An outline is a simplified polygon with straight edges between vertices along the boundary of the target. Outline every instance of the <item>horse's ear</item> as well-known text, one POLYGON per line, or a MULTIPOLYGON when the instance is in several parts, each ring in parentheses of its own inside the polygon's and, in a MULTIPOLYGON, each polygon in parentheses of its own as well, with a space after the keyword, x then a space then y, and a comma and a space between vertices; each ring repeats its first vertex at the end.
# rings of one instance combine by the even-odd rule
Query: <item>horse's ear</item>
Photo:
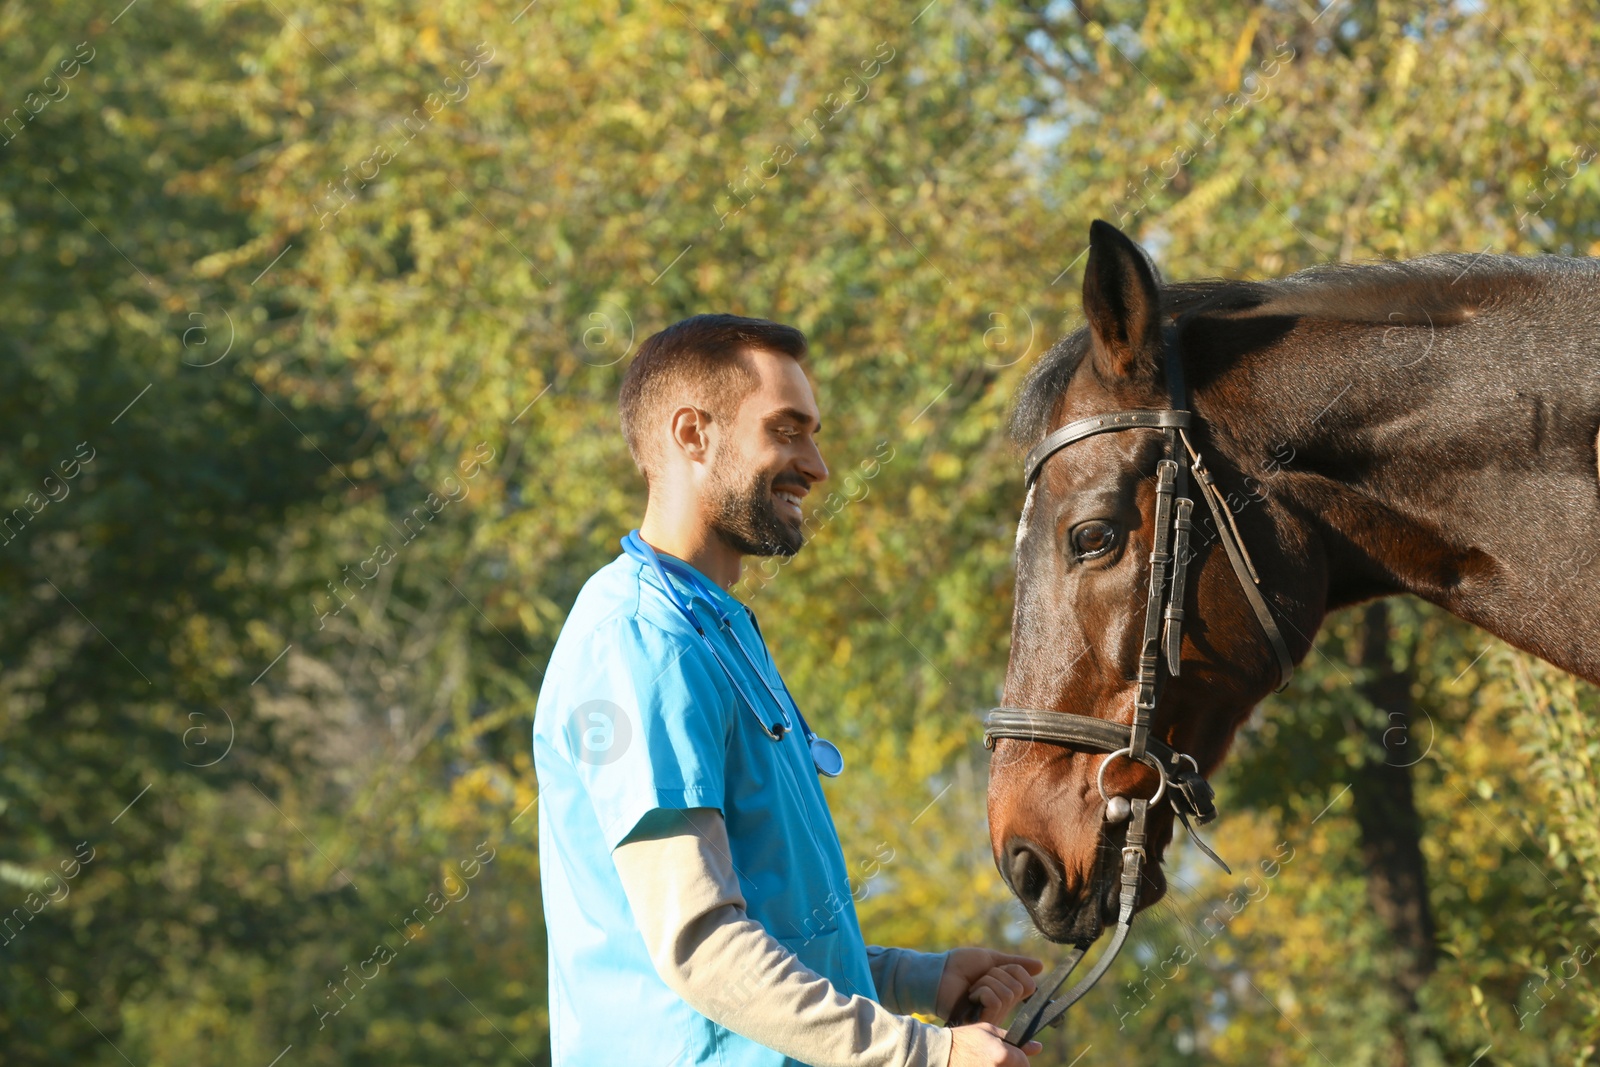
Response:
POLYGON ((1154 266, 1142 249, 1113 225, 1096 219, 1090 227, 1090 245, 1083 285, 1083 305, 1092 338, 1091 351, 1095 366, 1106 380, 1150 378, 1156 376, 1161 348, 1159 284, 1154 266))

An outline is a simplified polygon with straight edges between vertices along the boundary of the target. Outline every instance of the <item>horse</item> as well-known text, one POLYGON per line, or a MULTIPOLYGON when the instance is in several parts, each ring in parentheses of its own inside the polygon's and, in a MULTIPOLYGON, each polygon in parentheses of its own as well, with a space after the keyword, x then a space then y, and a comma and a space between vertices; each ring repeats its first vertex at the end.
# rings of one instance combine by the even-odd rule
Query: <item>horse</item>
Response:
POLYGON ((1167 892, 1160 859, 1174 832, 1174 811, 1152 802, 1169 775, 1152 760, 1108 754, 1121 740, 1075 745, 1070 724, 1107 727, 1118 739, 1137 729, 1142 682, 1150 747, 1191 762, 1195 780, 1215 772, 1253 709, 1308 652, 1328 612, 1371 599, 1409 592, 1593 684, 1600 677, 1600 260, 1441 253, 1407 261, 1320 265, 1277 280, 1163 283, 1149 255, 1113 225, 1094 222, 1081 293, 1086 324, 1054 345, 1024 379, 1011 414, 1013 440, 1036 451, 1017 531, 1015 603, 1003 702, 1025 725, 993 731, 988 811, 995 864, 1046 939, 1083 946, 1167 892), (1158 467, 1181 459, 1214 506, 1185 519, 1184 580, 1170 546, 1158 467), (1168 587, 1166 641, 1151 641, 1146 588, 1168 587), (1126 798, 1138 807, 1141 840, 1132 844, 1126 798), (1101 433, 1107 412, 1137 417, 1101 433))

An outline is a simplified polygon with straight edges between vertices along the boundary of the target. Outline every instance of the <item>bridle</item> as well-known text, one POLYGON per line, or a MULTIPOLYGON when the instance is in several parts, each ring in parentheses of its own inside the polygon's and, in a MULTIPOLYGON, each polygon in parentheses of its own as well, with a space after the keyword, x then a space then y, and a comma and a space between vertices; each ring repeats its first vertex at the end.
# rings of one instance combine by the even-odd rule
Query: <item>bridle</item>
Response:
POLYGON ((1107 754, 1096 777, 1107 824, 1128 823, 1122 853, 1119 913, 1114 937, 1093 968, 1062 997, 1055 996, 1082 959, 1090 943, 1077 944, 1024 1005, 1006 1035, 1005 1041, 1019 1047, 1056 1022, 1097 983, 1117 956, 1128 937, 1146 857, 1146 820, 1150 807, 1165 797, 1200 848, 1231 874, 1228 867, 1194 832, 1193 822, 1203 826, 1217 816, 1212 790, 1192 756, 1177 751, 1151 733, 1156 707, 1167 678, 1178 676, 1194 501, 1187 494, 1190 475, 1211 512, 1218 535, 1245 596, 1278 661, 1280 691, 1291 679, 1294 661, 1258 585, 1260 580, 1223 497, 1186 432, 1192 424, 1179 347, 1169 339, 1163 352, 1170 404, 1167 410, 1131 410, 1073 420, 1046 436, 1025 458, 1025 484, 1030 493, 1046 461, 1070 445, 1097 434, 1142 428, 1159 429, 1165 437, 1163 458, 1157 464, 1150 579, 1131 726, 1094 717, 1049 710, 1004 706, 993 709, 985 719, 984 747, 992 749, 998 739, 1045 742, 1107 754), (1105 795, 1105 768, 1119 755, 1147 764, 1161 776, 1156 793, 1151 799, 1105 795))

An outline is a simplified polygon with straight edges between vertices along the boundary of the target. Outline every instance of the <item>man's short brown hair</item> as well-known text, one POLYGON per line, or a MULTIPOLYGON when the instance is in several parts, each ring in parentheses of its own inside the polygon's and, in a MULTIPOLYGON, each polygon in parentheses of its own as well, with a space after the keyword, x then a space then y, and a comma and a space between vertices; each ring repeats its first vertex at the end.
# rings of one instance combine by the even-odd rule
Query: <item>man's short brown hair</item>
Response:
POLYGON ((621 428, 632 457, 648 482, 655 462, 648 434, 656 421, 686 401, 709 412, 714 420, 728 419, 755 386, 758 378, 741 355, 747 349, 770 351, 801 360, 807 352, 807 341, 799 329, 766 320, 725 314, 702 314, 680 321, 651 336, 643 344, 623 377, 618 402, 621 428))

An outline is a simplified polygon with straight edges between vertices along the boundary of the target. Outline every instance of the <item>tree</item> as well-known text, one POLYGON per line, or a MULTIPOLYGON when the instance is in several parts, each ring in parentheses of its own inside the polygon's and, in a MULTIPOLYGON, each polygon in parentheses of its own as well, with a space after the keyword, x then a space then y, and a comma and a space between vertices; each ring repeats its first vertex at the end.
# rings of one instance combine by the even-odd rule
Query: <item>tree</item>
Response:
MULTIPOLYGON (((643 493, 615 427, 614 394, 630 352, 650 332, 698 310, 765 314, 807 330, 834 476, 811 515, 812 543, 792 565, 750 569, 742 586, 811 722, 843 747, 851 772, 828 787, 871 938, 930 947, 971 940, 1034 945, 987 852, 978 717, 1001 683, 1010 618, 1011 546, 1021 493, 1004 426, 1011 391, 1040 351, 1075 324, 1084 232, 1095 216, 1117 221, 1154 250, 1166 275, 1277 274, 1317 261, 1444 249, 1593 252, 1593 35, 1575 4, 1413 8, 1362 0, 1317 9, 1171 4, 593 4, 133 5, 119 13, 73 2, 1 13, 0 263, 11 286, 0 313, 8 513, 0 550, 0 905, 32 916, 0 945, 0 1041, 22 1063, 85 1063, 300 1062, 540 1062, 548 1032, 528 730, 543 665, 576 591, 636 520, 643 493)), ((1597 1013, 1589 969, 1566 976, 1595 928, 1592 782, 1550 751, 1593 759, 1592 694, 1483 645, 1481 635, 1404 600, 1390 606, 1387 663, 1354 614, 1335 622, 1291 691, 1267 703, 1221 783, 1217 846, 1257 874, 1256 900, 1221 924, 1213 918, 1239 885, 1179 867, 1180 890, 1051 1049, 1063 1064, 1103 1041, 1153 1062, 1364 1062, 1404 1044, 1416 1063, 1592 1059, 1597 1013), (1416 743, 1436 739, 1410 776, 1438 930, 1438 966, 1397 1009, 1390 931, 1371 910, 1359 819, 1341 789, 1374 767, 1369 736, 1408 678, 1416 743)))

